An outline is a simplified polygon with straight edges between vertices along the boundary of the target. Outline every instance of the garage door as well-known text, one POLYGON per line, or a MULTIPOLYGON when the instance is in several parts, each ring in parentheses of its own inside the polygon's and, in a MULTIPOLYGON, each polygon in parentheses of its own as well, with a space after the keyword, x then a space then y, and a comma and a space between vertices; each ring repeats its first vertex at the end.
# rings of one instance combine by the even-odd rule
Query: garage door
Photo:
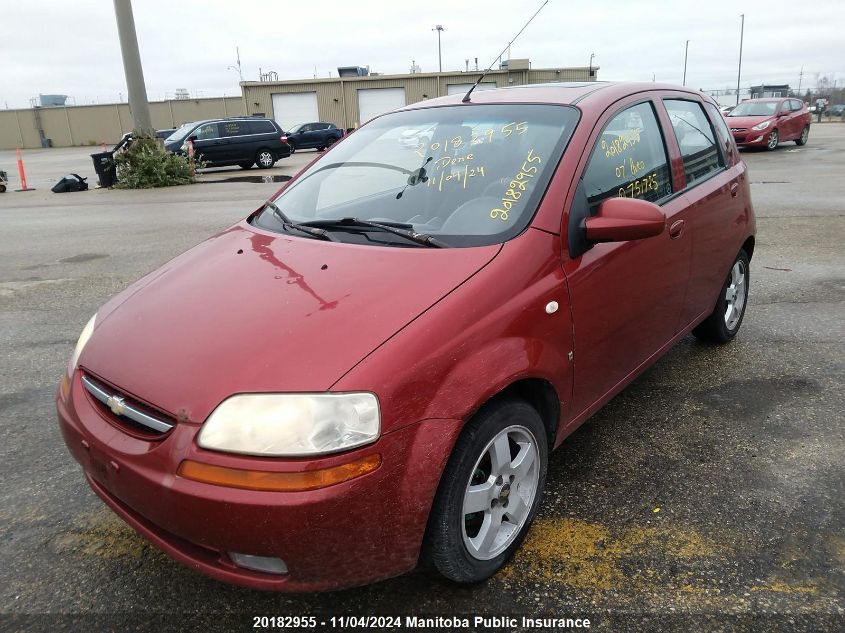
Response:
POLYGON ((397 108, 404 107, 406 104, 404 88, 379 88, 375 89, 358 89, 359 121, 360 125, 365 123, 374 117, 397 108))
POLYGON ((307 92, 303 93, 280 93, 272 94, 273 117, 283 130, 289 131, 295 124, 319 121, 318 109, 316 92, 307 92))
MULTIPOLYGON (((472 87, 473 83, 463 83, 459 84, 447 84, 447 95, 460 94, 464 94, 472 87)), ((475 89, 475 91, 488 90, 497 88, 496 82, 481 82, 475 89)))

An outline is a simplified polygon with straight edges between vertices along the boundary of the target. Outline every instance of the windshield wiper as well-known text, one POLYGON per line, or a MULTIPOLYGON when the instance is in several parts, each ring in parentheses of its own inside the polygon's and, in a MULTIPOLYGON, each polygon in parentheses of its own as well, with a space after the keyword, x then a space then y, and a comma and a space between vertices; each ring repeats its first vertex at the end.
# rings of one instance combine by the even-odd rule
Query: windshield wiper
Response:
POLYGON ((319 228, 313 228, 306 225, 294 222, 284 214, 278 206, 273 201, 266 201, 264 207, 270 209, 275 217, 282 223, 283 227, 295 229, 317 238, 335 242, 341 241, 323 229, 319 228))
POLYGON ((372 228, 397 235, 428 247, 448 248, 449 245, 429 235, 413 231, 412 225, 395 222, 374 222, 351 217, 346 218, 319 220, 305 222, 300 226, 311 227, 361 227, 372 228))

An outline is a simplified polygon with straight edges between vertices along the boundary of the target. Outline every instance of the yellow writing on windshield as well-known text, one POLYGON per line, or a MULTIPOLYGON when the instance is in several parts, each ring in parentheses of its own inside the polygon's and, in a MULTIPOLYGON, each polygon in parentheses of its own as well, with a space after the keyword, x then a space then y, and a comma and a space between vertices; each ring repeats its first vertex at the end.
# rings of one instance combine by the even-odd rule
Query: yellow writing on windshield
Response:
POLYGON ((486 143, 492 143, 497 138, 507 138, 513 135, 524 135, 528 129, 527 121, 512 121, 499 126, 480 127, 472 131, 467 139, 462 135, 451 136, 436 140, 430 143, 426 141, 420 142, 414 150, 421 157, 425 159, 427 152, 450 151, 486 143))
POLYGON ((533 147, 528 153, 518 172, 508 184, 508 188, 501 199, 501 207, 490 210, 490 217, 493 219, 499 219, 506 222, 509 218, 509 212, 519 201, 527 191, 528 185, 538 172, 538 166, 531 163, 541 164, 542 160, 539 156, 534 154, 533 147))

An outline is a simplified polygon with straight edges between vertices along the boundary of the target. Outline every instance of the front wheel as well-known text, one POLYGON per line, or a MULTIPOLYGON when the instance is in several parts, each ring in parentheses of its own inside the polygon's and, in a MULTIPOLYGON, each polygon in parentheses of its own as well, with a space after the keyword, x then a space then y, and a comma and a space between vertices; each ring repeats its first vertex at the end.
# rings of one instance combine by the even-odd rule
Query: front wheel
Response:
POLYGON ((741 326, 745 311, 750 283, 750 276, 749 257, 743 248, 738 254, 727 277, 713 311, 709 317, 693 330, 693 334, 701 340, 713 343, 726 343, 733 339, 741 326))
POLYGON ((276 160, 273 152, 267 149, 262 149, 257 152, 255 162, 259 168, 263 169, 267 169, 272 167, 276 160))
POLYGON ((805 126, 802 131, 800 136, 795 142, 797 146, 803 146, 807 143, 809 132, 809 126, 805 126))
POLYGON ((766 146, 768 150, 773 150, 777 148, 779 141, 779 137, 777 129, 773 129, 768 135, 767 140, 767 144, 766 146))
POLYGON ((548 446, 546 430, 537 411, 523 400, 509 399, 489 403, 467 424, 457 442, 444 472, 430 515, 423 555, 445 577, 456 582, 469 583, 484 580, 496 572, 513 554, 524 538, 539 508, 546 476, 548 446))

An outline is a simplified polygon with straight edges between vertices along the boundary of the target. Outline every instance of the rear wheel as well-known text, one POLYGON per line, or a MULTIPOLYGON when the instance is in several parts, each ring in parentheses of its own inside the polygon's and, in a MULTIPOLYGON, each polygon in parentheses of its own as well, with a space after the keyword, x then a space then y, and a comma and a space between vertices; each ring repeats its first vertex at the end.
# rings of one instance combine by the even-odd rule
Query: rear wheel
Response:
POLYGON ((494 574, 510 557, 520 545, 540 505, 546 474, 548 448, 546 430, 537 411, 523 400, 508 399, 493 402, 487 405, 467 424, 457 442, 443 474, 430 516, 423 556, 444 576, 456 582, 478 582, 494 574))
POLYGON ((768 150, 773 150, 777 148, 779 141, 779 137, 777 129, 773 129, 767 136, 766 146, 768 150))
POLYGON ((805 126, 803 129, 801 134, 799 138, 795 140, 796 146, 802 146, 806 144, 808 139, 809 131, 809 126, 805 126))
POLYGON ((257 152, 255 162, 259 168, 264 169, 271 168, 274 164, 276 159, 272 151, 268 149, 262 149, 257 152))
POLYGON ((741 326, 745 311, 750 281, 749 256, 741 249, 733 264, 711 315, 693 330, 693 334, 701 340, 714 343, 726 343, 733 339, 741 326))
POLYGON ((296 149, 296 145, 293 142, 289 141, 288 142, 290 148, 290 152, 291 154, 295 153, 296 149))

